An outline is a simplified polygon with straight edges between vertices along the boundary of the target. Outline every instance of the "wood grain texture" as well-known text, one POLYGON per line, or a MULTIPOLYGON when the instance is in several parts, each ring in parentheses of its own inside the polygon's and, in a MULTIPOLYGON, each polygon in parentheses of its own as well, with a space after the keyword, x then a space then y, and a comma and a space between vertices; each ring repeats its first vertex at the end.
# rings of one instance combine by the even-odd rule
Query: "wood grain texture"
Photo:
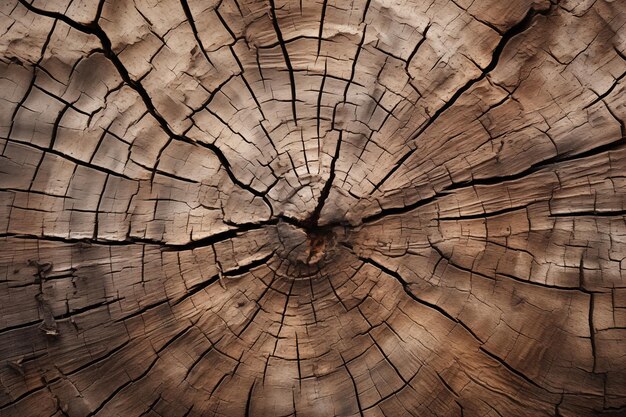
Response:
POLYGON ((621 0, 314 0, 9 0, 0 2, 0 416, 248 417, 535 416, 626 416, 626 3, 621 0))

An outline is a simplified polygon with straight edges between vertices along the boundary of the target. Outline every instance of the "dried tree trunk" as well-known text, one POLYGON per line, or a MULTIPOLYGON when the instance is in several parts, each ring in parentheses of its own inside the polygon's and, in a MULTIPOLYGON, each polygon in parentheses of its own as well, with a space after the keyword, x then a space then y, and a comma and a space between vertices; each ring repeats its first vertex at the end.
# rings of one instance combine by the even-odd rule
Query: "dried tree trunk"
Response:
POLYGON ((221 0, 7 0, 0 5, 0 416, 571 416, 626 415, 626 3, 622 0, 439 0, 429 1, 353 0, 221 0))

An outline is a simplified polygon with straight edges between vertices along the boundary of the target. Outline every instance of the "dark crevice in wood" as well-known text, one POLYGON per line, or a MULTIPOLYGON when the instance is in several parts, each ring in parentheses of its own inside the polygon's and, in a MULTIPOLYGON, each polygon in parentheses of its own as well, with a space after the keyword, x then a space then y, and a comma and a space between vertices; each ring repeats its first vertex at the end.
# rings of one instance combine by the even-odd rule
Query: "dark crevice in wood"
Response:
POLYGON ((428 22, 430 23, 425 27, 423 34, 422 32, 422 38, 418 42, 415 47, 411 52, 406 61, 406 63, 405 67, 407 71, 410 64, 419 49, 426 40, 427 36, 427 34, 432 24, 432 23, 428 22))
POLYGON ((493 359, 513 374, 520 378, 530 385, 539 389, 552 393, 556 393, 545 388, 539 385, 529 377, 510 365, 503 359, 499 357, 493 353, 489 351, 482 346, 479 346, 480 351, 484 353, 493 359))
POLYGON ((356 404, 359 412, 360 417, 364 417, 364 410, 361 404, 361 403, 357 386, 356 382, 343 356, 341 356, 342 362, 343 362, 343 366, 346 370, 350 379, 351 380, 354 392, 356 404))
POLYGON ((245 408, 245 417, 251 417, 252 400, 252 396, 254 388, 256 383, 256 379, 255 379, 252 384, 248 392, 245 408))
MULTIPOLYGON (((329 0, 323 0, 321 15, 320 20, 320 24, 318 36, 317 56, 319 57, 320 54, 323 37, 323 31, 326 12, 328 1, 329 0)), ((319 119, 319 114, 318 117, 319 119)))
POLYGON ((284 40, 279 24, 274 0, 269 0, 270 8, 270 13, 273 25, 284 59, 289 75, 291 91, 291 95, 292 113, 294 124, 298 125, 298 119, 296 109, 296 103, 297 99, 296 92, 296 86, 293 68, 291 62, 285 41, 284 40))
POLYGON ((210 59, 204 46, 199 36, 193 16, 188 4, 187 0, 180 0, 182 8, 189 24, 193 33, 201 53, 202 53, 208 63, 212 66, 214 66, 210 59))
POLYGON ((595 334, 596 334, 594 323, 594 294, 589 294, 589 323, 590 339, 592 358, 593 358, 592 371, 596 374, 597 364, 597 350, 595 334))
POLYGON ((405 292, 411 299, 424 306, 436 311, 451 321, 461 326, 477 341, 482 345, 483 342, 467 325, 452 316, 440 306, 423 300, 419 298, 410 290, 408 282, 398 273, 371 259, 372 258, 358 257, 363 262, 371 265, 388 275, 396 279, 402 286, 405 292))
POLYGON ((201 6, 194 0, 79 4, 13 0, 5 7, 0 105, 6 110, 0 133, 0 228, 0 285, 4 290, 0 332, 1 414, 49 416, 160 415, 298 416, 318 412, 330 415, 514 415, 552 413, 556 416, 621 415, 625 407, 618 345, 624 329, 623 256, 626 129, 623 104, 626 58, 619 48, 621 3, 562 4, 557 0, 530 5, 516 0, 509 5, 461 2, 406 5, 375 2, 246 2, 227 0, 201 6))
POLYGON ((314 231, 318 229, 320 216, 322 211, 331 191, 336 174, 335 167, 336 167, 336 163, 339 157, 342 141, 343 131, 339 131, 335 152, 331 160, 329 176, 325 183, 323 188, 321 191, 317 204, 312 212, 307 219, 300 223, 302 227, 308 231, 314 231))
POLYGON ((90 239, 82 238, 64 238, 56 236, 43 236, 11 233, 0 233, 0 238, 8 238, 32 240, 42 240, 58 242, 69 244, 94 245, 111 246, 123 246, 140 244, 143 245, 155 245, 160 247, 164 250, 175 251, 186 251, 210 246, 223 241, 232 239, 246 232, 257 230, 277 225, 281 218, 275 218, 266 222, 247 223, 237 224, 235 228, 186 243, 169 243, 158 240, 152 239, 133 237, 128 237, 123 240, 90 239))
POLYGON ((88 25, 75 22, 63 14, 48 11, 35 7, 23 0, 18 1, 29 10, 37 14, 62 21, 71 27, 81 32, 91 35, 96 36, 102 44, 104 55, 111 61, 126 84, 134 90, 139 95, 152 117, 156 120, 163 130, 170 138, 157 157, 157 162, 160 158, 160 155, 167 146, 171 140, 175 139, 188 143, 205 147, 212 151, 219 160, 232 182, 241 188, 257 196, 264 197, 264 193, 253 188, 248 185, 241 182, 234 174, 231 169, 231 164, 221 150, 213 144, 193 141, 186 137, 179 135, 172 131, 168 123, 162 115, 156 109, 148 93, 139 81, 133 80, 128 71, 113 50, 111 41, 101 27, 94 23, 88 25))
MULTIPOLYGON (((414 141, 422 135, 431 125, 437 121, 440 116, 454 105, 458 99, 474 85, 485 78, 491 72, 495 69, 506 46, 514 37, 529 29, 532 25, 534 17, 539 14, 543 15, 547 15, 550 10, 546 11, 538 11, 533 8, 530 8, 524 18, 505 32, 502 36, 498 44, 493 51, 490 63, 484 68, 479 76, 468 81, 452 95, 452 97, 448 100, 420 127, 416 133, 412 135, 410 141, 414 141)), ((404 154, 393 167, 374 187, 371 193, 377 191, 399 168, 416 151, 416 147, 404 154)))
MULTIPOLYGON (((626 142, 620 139, 614 141, 580 153, 566 154, 561 154, 556 156, 534 164, 530 167, 515 174, 495 176, 485 178, 473 179, 469 181, 454 183, 444 188, 431 197, 425 198, 404 206, 384 209, 375 214, 362 219, 362 224, 374 222, 388 216, 407 213, 416 209, 427 205, 434 202, 439 198, 448 195, 452 192, 463 189, 472 187, 494 185, 518 180, 551 167, 555 167, 557 164, 576 161, 581 159, 593 157, 602 154, 621 149, 626 146, 626 142)), ((463 218, 439 218, 439 220, 470 219, 473 217, 463 216, 463 218)), ((485 214, 471 215, 477 218, 484 217, 485 214)), ((524 207, 505 209, 505 210, 514 211, 524 207)))

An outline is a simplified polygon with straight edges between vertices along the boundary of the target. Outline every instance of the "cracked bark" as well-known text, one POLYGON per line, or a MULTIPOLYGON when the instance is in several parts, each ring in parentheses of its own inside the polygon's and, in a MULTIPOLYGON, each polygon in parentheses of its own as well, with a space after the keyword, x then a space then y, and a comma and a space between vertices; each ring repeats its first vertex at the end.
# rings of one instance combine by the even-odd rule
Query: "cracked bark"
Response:
POLYGON ((552 416, 622 416, 626 411, 626 153, 625 139, 626 9, 621 1, 546 0, 421 2, 351 1, 143 1, 10 0, 0 7, 0 416, 552 416))

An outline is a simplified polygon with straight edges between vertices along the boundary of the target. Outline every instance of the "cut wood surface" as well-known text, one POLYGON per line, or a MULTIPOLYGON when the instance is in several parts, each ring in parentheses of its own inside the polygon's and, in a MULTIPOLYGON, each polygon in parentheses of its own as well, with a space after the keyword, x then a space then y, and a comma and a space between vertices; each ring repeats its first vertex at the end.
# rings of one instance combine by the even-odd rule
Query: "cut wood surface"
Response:
POLYGON ((161 0, 9 0, 0 2, 0 416, 14 417, 185 417, 580 416, 626 416, 626 0, 161 0))

